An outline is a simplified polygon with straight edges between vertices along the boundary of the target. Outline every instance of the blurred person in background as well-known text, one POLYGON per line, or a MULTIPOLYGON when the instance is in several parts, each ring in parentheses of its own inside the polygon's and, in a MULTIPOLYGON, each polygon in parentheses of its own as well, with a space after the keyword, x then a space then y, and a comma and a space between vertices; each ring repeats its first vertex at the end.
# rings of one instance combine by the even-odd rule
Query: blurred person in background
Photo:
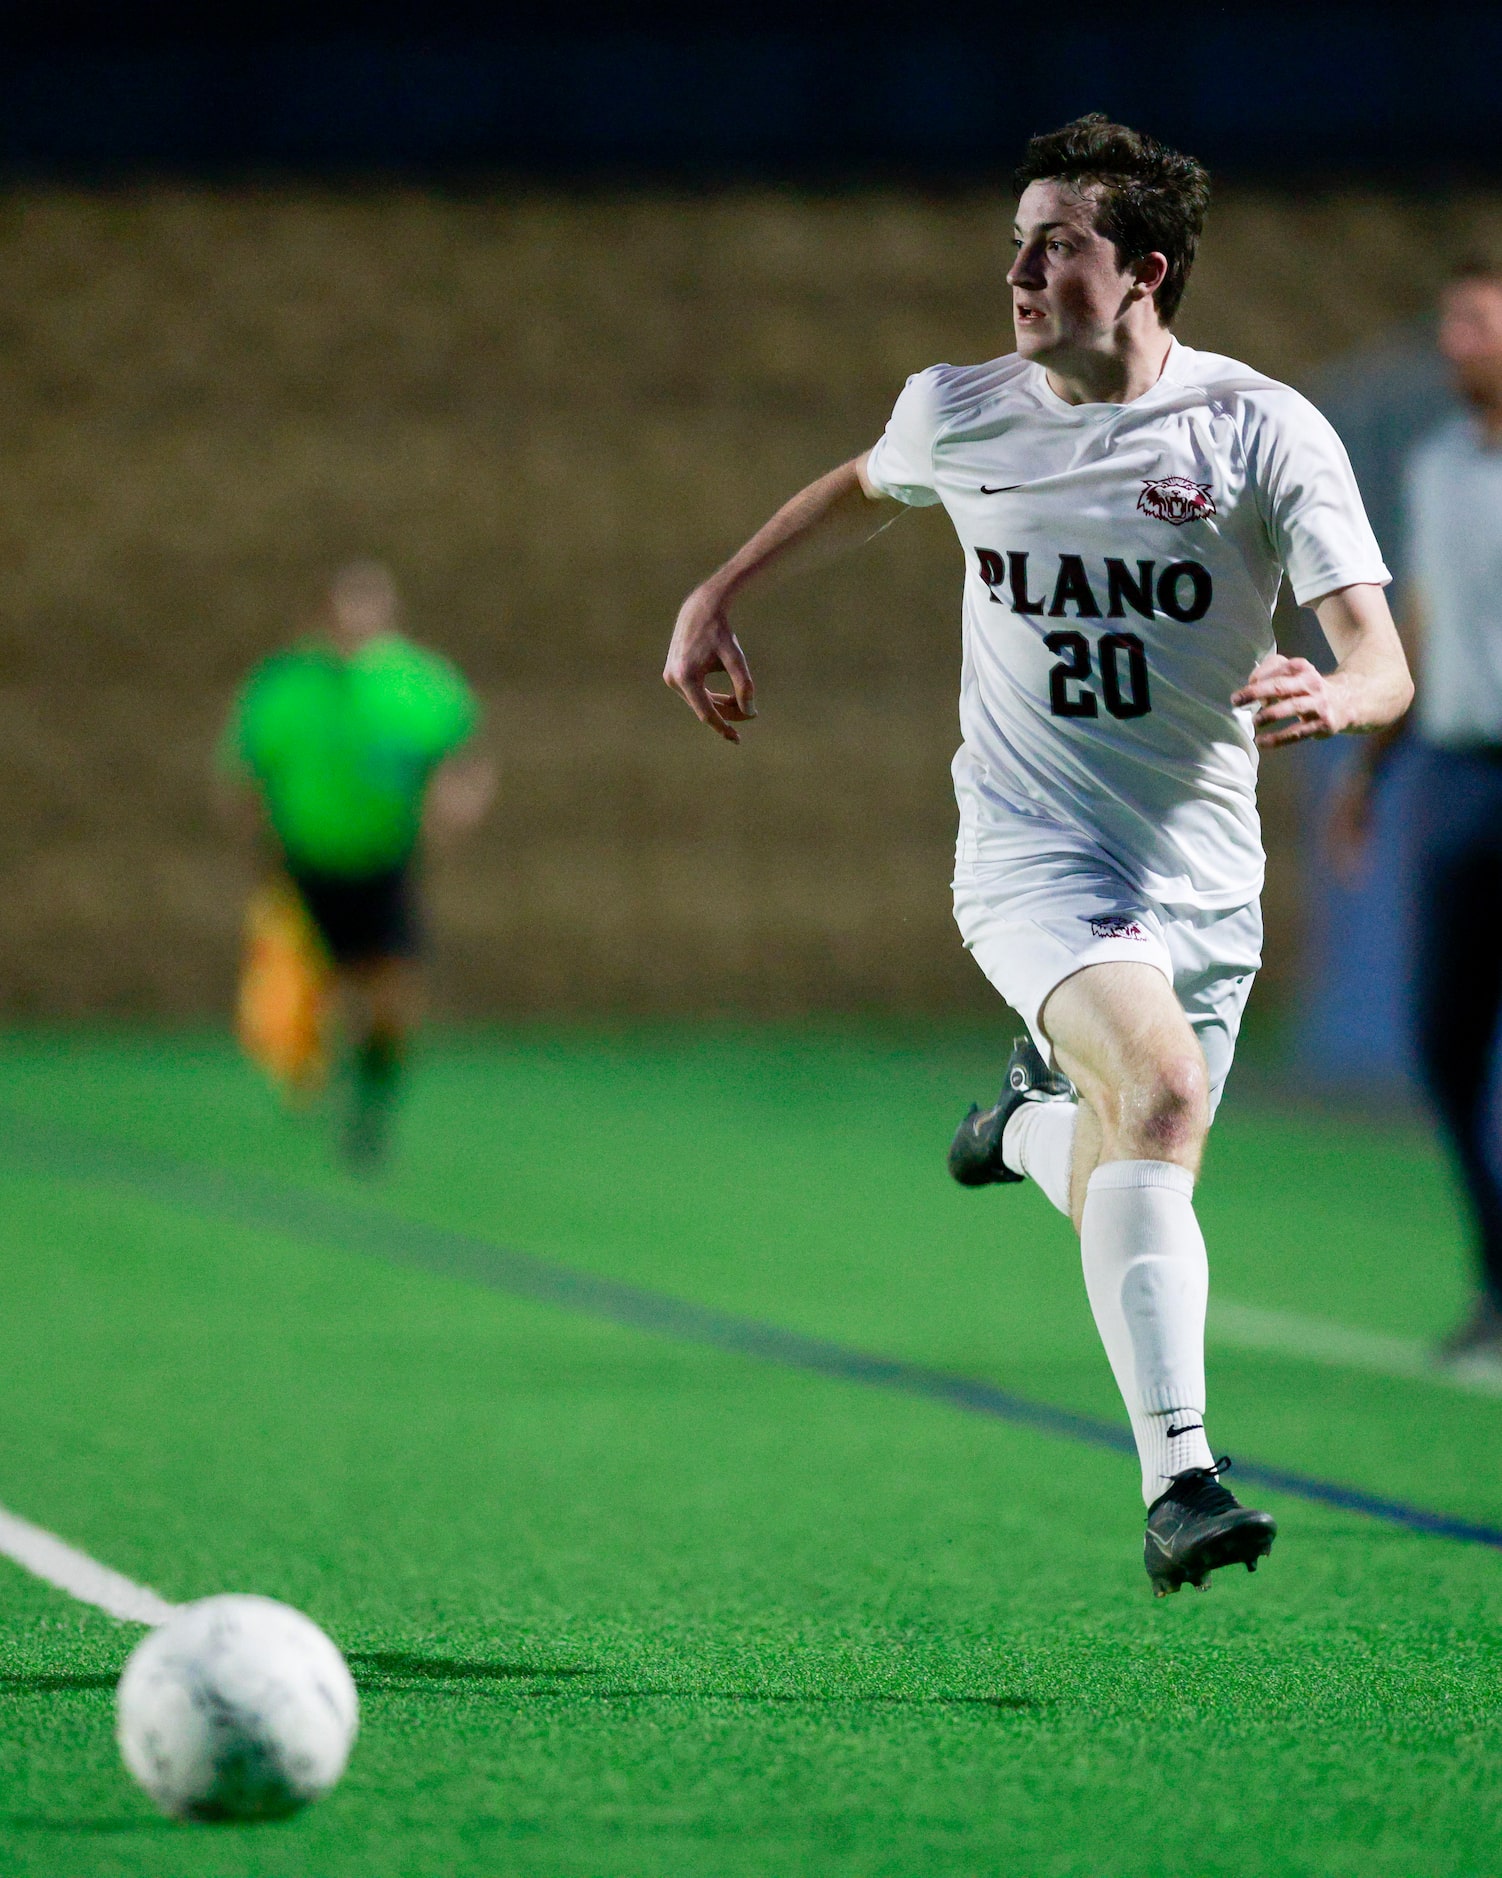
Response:
MULTIPOLYGON (((280 885, 253 923, 250 965, 264 970, 267 946, 283 913, 299 923, 313 944, 307 998, 318 1001, 317 977, 325 975, 348 1028, 349 1104, 343 1131, 343 1153, 356 1171, 373 1170, 383 1159, 410 1040, 422 1009, 419 851, 425 837, 440 840, 476 825, 494 793, 493 765, 473 744, 480 713, 468 684, 446 659, 411 642, 398 631, 399 599, 391 573, 377 562, 344 566, 329 583, 312 636, 256 666, 240 689, 219 750, 220 773, 229 795, 259 826, 276 859, 280 885)), ((317 1085, 324 1046, 319 1012, 303 1010, 278 1070, 289 1087, 317 1085)))
POLYGON ((1459 267, 1441 293, 1437 342, 1465 408, 1422 440, 1409 457, 1406 481, 1408 573, 1399 622, 1418 681, 1414 716, 1367 741, 1335 799, 1332 834, 1336 857, 1348 871, 1368 861, 1375 785, 1402 740, 1413 741, 1414 865, 1410 873, 1414 940, 1413 1004, 1420 1075, 1462 1179, 1478 1242, 1479 1290, 1471 1315, 1439 1347, 1440 1360, 1502 1366, 1502 1155, 1498 1128, 1499 1022, 1502 1018, 1502 262, 1477 260, 1459 267))

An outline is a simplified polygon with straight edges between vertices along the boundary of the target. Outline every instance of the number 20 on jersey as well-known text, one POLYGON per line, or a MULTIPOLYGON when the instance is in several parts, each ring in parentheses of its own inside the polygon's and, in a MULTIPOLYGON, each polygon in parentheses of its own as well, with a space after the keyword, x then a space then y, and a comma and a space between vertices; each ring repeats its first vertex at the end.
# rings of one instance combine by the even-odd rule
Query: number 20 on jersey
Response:
MULTIPOLYGON (((1162 616, 1177 623, 1193 623, 1206 615, 1214 595, 1209 569, 1188 560, 1166 564, 1160 571, 1154 560, 1139 560, 1131 565, 1119 557, 1105 557, 1101 582, 1105 605, 1079 554, 1061 553, 1051 596, 1031 593, 1027 552, 976 549, 980 573, 993 603, 1007 604, 1020 616, 1085 619, 1126 619, 1128 612, 1150 621, 1162 616)), ((1076 627, 1049 631, 1042 641, 1058 658, 1049 675, 1049 711, 1056 717, 1095 718, 1102 702, 1112 718, 1129 719, 1147 715, 1152 705, 1145 644, 1136 633, 1119 629, 1103 633, 1093 648, 1087 635, 1076 627)))

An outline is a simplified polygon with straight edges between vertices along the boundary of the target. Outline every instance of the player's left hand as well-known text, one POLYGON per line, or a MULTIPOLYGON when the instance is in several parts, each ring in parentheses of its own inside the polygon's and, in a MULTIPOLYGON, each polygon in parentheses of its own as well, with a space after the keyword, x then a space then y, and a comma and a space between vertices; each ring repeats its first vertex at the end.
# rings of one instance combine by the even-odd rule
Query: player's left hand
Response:
POLYGON ((1338 688, 1308 660, 1275 653, 1258 663, 1247 684, 1231 696, 1234 707, 1255 706, 1254 724, 1257 747, 1265 749, 1309 739, 1330 737, 1347 727, 1338 688))

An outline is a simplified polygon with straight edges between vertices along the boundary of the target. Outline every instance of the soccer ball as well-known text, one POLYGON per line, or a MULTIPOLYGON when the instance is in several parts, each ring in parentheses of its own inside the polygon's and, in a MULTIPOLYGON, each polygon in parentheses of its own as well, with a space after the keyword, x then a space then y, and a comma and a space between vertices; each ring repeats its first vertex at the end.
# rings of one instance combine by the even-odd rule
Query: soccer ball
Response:
POLYGON ((255 1819, 285 1816, 332 1789, 344 1770, 358 1727, 358 1698, 348 1669, 337 1647, 307 1616, 272 1599, 251 1595, 217 1595, 182 1607, 138 1645, 125 1666, 117 1691, 117 1735, 125 1766, 161 1809, 171 1816, 201 1820, 255 1819))

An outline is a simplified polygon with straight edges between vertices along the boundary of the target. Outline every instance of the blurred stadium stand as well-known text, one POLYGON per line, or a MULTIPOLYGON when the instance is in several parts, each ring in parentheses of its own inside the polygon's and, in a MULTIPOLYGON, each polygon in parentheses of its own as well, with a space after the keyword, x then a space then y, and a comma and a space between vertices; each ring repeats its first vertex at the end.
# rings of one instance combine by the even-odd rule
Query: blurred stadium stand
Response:
MULTIPOLYGON (((368 7, 110 11, 63 2, 44 17, 7 12, 0 80, 0 373, 9 421, 0 437, 0 778, 9 811, 0 828, 0 1004, 15 1012, 198 1015, 223 1010, 245 876, 210 819, 203 774, 229 685, 294 627, 329 560, 371 550, 390 557, 410 597, 413 629, 460 658, 489 700, 503 767, 501 807, 481 843, 439 867, 443 1002, 451 1013, 993 1009, 948 920, 957 566, 942 523, 916 516, 863 557, 763 603, 746 617, 766 714, 739 754, 710 743, 656 680, 680 594, 784 493, 874 439, 906 374, 935 359, 984 357, 1005 344, 1003 173, 1028 129, 1096 105, 1183 140, 1227 175, 1181 328, 1188 341, 1232 352, 1317 393, 1347 431, 1381 517, 1384 450, 1361 443, 1385 370, 1420 421, 1434 385, 1388 335, 1423 315, 1446 257, 1502 235, 1489 85, 1502 18, 1476 14, 1469 58, 1450 70, 1431 13, 1209 9, 1144 36, 1104 10, 1075 11, 1065 40, 940 4, 913 18, 868 11, 720 8, 713 34, 656 10, 571 9, 565 32, 534 10, 368 7)), ((1353 931, 1396 984, 1381 898, 1345 902, 1308 874, 1319 758, 1266 766, 1270 849, 1267 1002, 1295 1002, 1306 930, 1349 1033, 1319 1033, 1359 1063, 1380 1009, 1351 971, 1353 931)))

